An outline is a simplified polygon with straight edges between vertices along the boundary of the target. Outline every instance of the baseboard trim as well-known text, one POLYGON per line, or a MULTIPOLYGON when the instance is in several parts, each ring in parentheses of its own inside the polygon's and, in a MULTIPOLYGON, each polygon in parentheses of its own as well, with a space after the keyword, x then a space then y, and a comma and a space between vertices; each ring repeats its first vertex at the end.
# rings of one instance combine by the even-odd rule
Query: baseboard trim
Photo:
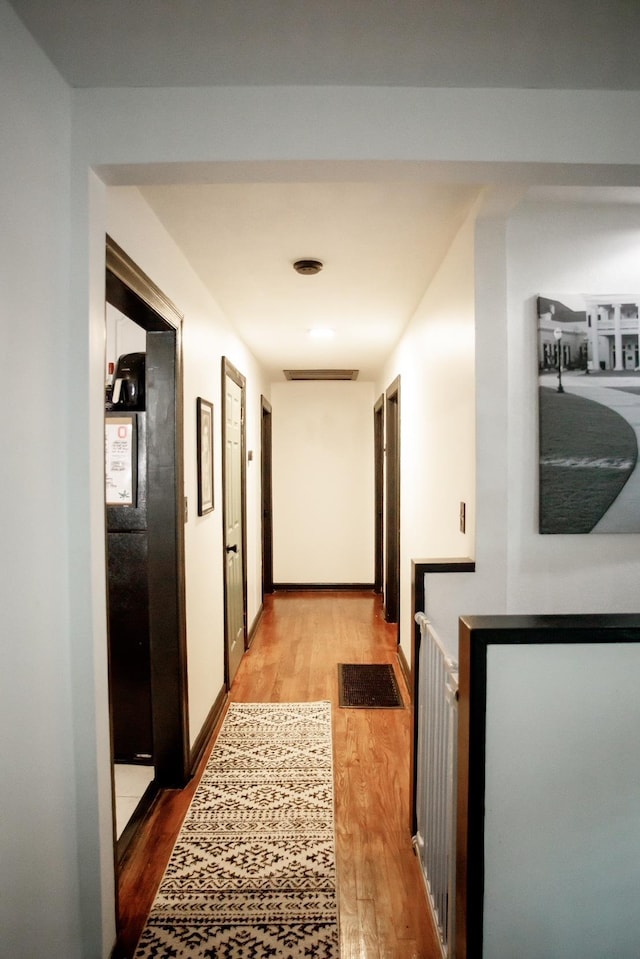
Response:
POLYGON ((401 646, 398 646, 397 655, 399 667, 404 678, 408 689, 411 703, 413 701, 413 692, 412 671, 401 646))
POLYGON ((116 859, 119 866, 122 862, 129 846, 136 836, 143 822, 149 815, 162 791, 154 779, 147 787, 131 817, 116 842, 116 859))
POLYGON ((218 694, 212 706, 200 732, 198 735, 190 752, 190 775, 193 776, 203 756, 209 741, 225 707, 228 693, 224 686, 218 694))
POLYGON ((375 591, 375 583, 274 583, 273 588, 274 592, 279 591, 375 591))
POLYGON ((250 648, 258 628, 261 619, 264 611, 264 605, 265 604, 261 603, 257 613, 249 630, 247 640, 247 649, 250 648))

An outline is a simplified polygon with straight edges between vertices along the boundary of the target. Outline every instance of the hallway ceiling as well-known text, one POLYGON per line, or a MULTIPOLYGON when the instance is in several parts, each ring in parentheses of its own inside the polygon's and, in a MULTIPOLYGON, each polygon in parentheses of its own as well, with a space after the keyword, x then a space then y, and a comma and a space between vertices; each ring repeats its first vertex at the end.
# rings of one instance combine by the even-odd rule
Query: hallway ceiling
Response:
POLYGON ((67 81, 77 87, 252 85, 359 85, 595 89, 640 89, 640 57, 636 54, 640 33, 640 2, 631 0, 457 0, 259 0, 10 0, 11 4, 67 81))
POLYGON ((274 378, 282 379, 282 369, 359 369, 359 379, 374 379, 417 307, 477 192, 477 188, 418 182, 223 183, 141 187, 143 195, 237 331, 274 378), (299 275, 293 268, 294 261, 304 258, 319 258, 325 266, 317 275, 299 275), (311 338, 307 332, 316 326, 333 328, 335 336, 329 340, 311 338))

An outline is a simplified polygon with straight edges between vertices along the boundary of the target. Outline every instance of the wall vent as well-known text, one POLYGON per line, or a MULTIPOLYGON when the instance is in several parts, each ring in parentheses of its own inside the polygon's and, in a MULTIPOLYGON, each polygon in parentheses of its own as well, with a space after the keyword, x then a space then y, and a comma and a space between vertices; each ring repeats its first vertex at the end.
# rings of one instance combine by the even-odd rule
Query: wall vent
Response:
POLYGON ((360 370, 330 369, 319 369, 315 370, 283 370, 286 379, 294 381, 352 381, 357 379, 360 370))

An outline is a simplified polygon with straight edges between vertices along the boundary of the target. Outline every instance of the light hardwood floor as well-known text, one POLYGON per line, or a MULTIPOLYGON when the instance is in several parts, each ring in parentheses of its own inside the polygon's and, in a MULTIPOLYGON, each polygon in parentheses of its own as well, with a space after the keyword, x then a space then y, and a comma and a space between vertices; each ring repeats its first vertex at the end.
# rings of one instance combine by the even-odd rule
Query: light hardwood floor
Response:
MULTIPOLYGON (((418 863, 412 849, 409 821, 409 760, 411 721, 408 692, 397 664, 396 627, 385 624, 379 597, 369 592, 311 591, 277 593, 266 598, 264 612, 250 650, 244 657, 230 692, 230 702, 274 702, 331 700, 333 708, 336 815, 336 852, 342 959, 439 959, 440 953, 427 905, 418 863), (393 663, 407 708, 401 709, 347 709, 338 707, 338 662, 393 663)), ((201 770, 184 791, 164 793, 121 867, 119 892, 121 929, 118 956, 131 957, 136 943, 201 770)))

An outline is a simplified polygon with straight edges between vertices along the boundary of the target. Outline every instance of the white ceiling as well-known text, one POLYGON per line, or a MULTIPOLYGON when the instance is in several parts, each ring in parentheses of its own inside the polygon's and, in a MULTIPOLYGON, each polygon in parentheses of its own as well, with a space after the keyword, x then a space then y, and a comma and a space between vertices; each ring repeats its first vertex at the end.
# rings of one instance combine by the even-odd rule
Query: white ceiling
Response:
POLYGON ((320 183, 255 183, 142 187, 142 193, 235 327, 272 375, 281 378, 283 369, 359 369, 360 377, 373 380, 415 310, 478 189, 412 182, 324 182, 320 183), (295 260, 315 257, 325 264, 317 275, 300 275, 292 268, 295 260), (307 331, 317 326, 335 329, 332 340, 312 340, 307 331))
POLYGON ((364 0, 96 0, 10 0, 12 5, 71 86, 149 86, 306 84, 474 87, 639 89, 640 85, 640 3, 636 0, 364 0))
MULTIPOLYGON (((390 0, 164 0, 8 0, 71 87, 135 86, 319 84, 600 89, 640 89, 640 0, 390 0)), ((223 182, 141 187, 142 193, 242 337, 275 378, 286 368, 356 368, 362 378, 373 379, 419 302, 478 189, 458 179, 454 186, 415 177, 401 182, 330 177, 304 183, 292 176, 287 182, 223 182), (326 265, 317 276, 300 276, 291 268, 294 260, 306 257, 320 258, 326 265), (331 342, 310 340, 306 331, 317 323, 336 328, 331 342)))

